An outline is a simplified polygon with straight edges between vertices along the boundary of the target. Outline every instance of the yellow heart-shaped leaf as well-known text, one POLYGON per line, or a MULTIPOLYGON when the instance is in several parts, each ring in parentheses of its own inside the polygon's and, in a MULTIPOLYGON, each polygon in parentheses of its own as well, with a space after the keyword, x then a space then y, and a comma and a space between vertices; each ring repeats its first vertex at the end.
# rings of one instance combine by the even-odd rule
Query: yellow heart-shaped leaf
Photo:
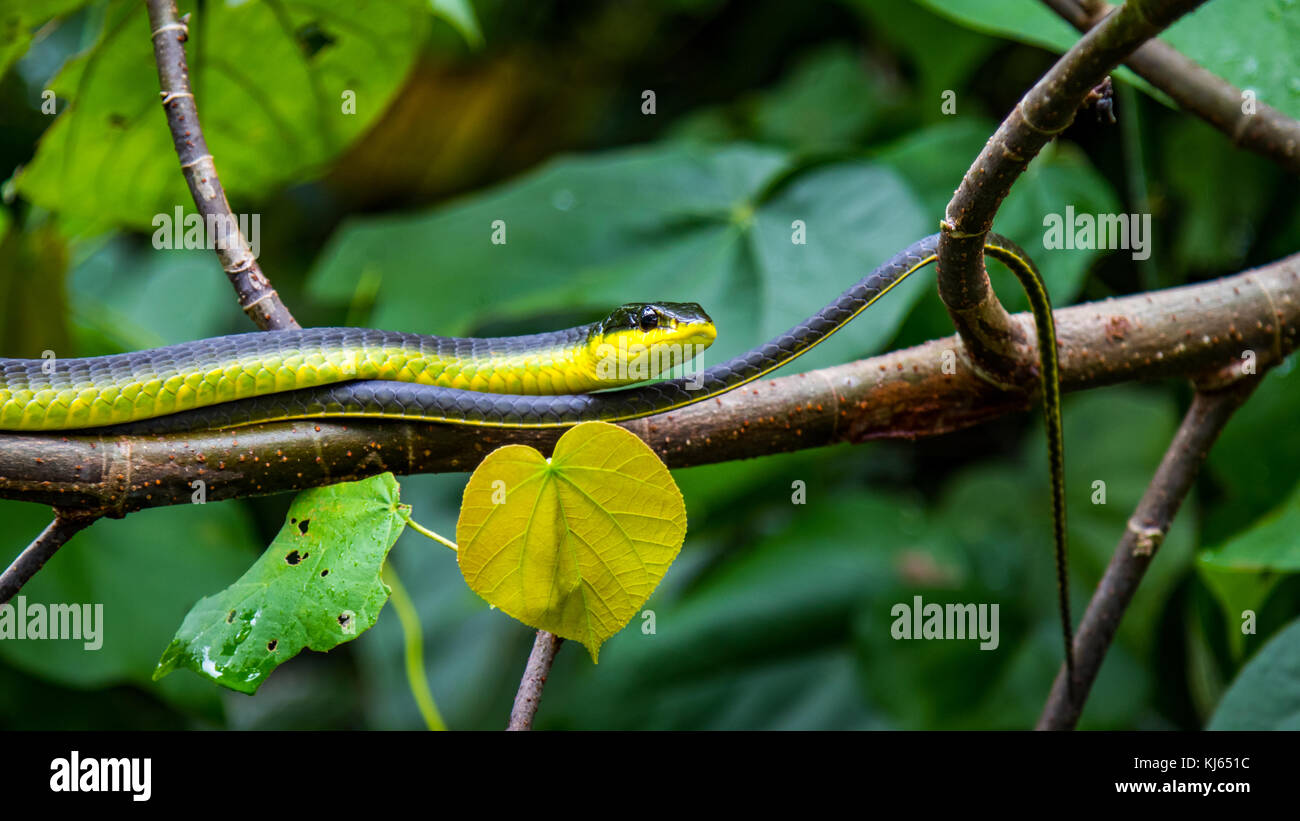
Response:
POLYGON ((549 461, 531 447, 510 444, 493 452, 477 467, 466 487, 457 527, 458 563, 468 586, 494 606, 526 624, 584 644, 596 662, 600 645, 632 619, 654 590, 677 555, 685 538, 686 514, 683 498, 666 466, 646 444, 628 431, 608 423, 590 422, 571 428, 559 440, 549 461))

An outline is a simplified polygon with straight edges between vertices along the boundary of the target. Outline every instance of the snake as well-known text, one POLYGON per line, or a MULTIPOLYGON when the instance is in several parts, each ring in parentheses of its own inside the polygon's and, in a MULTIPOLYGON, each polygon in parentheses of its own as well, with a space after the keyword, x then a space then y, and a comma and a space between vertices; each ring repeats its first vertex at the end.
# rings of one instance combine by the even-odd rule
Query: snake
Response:
MULTIPOLYGON (((566 427, 587 421, 621 422, 680 409, 734 390, 780 368, 829 338, 913 273, 936 260, 940 234, 932 234, 901 250, 807 319, 758 347, 687 377, 651 381, 687 364, 714 341, 718 333, 710 316, 696 303, 654 302, 623 304, 598 322, 554 332, 499 338, 454 338, 356 328, 315 328, 235 334, 136 352, 84 358, 0 359, 0 431, 90 430, 135 435, 235 428, 266 422, 337 417, 395 418, 475 426, 534 428, 566 427)), ((1068 683, 1074 679, 1073 643, 1068 591, 1063 432, 1061 420, 1058 353, 1050 299, 1042 277, 1029 255, 1009 239, 990 232, 984 242, 984 255, 1001 261, 1016 275, 1027 295, 1035 322, 1051 481, 1055 561, 1068 683)))

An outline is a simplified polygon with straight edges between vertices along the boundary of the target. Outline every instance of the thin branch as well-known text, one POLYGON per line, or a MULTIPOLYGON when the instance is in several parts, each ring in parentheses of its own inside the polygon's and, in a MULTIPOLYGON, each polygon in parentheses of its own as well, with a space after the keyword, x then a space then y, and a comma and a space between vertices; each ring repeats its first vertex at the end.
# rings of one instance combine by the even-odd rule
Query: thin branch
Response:
MULTIPOLYGON (((496 447, 517 442, 548 451, 562 431, 485 428, 376 420, 302 421, 162 436, 117 437, 71 432, 4 435, 0 449, 0 497, 99 510, 118 516, 142 508, 270 494, 362 478, 386 471, 402 474, 470 471, 496 447)), ((679 411, 625 423, 673 468, 768 455, 843 442, 939 435, 1030 408, 1035 384, 1032 374, 1010 392, 992 386, 962 362, 959 339, 952 337, 812 372, 766 380, 679 411)), ((1300 254, 1226 279, 1057 310, 1063 390, 1074 391, 1141 379, 1184 378, 1233 363, 1239 371, 1248 359, 1260 370, 1294 350, 1300 337, 1300 254)), ((1033 318, 1023 313, 1012 320, 1032 335, 1033 318)))
POLYGON ((1135 510, 1081 622, 1073 645, 1076 662, 1075 699, 1071 699, 1064 669, 1058 673, 1038 724, 1038 729, 1063 730, 1074 727, 1125 612, 1211 448, 1227 422, 1262 380, 1262 374, 1240 379, 1224 389, 1210 392, 1198 390, 1181 424, 1139 504, 1135 510))
POLYGON ((87 527, 99 518, 100 514, 56 508, 54 519, 45 529, 0 575, 0 605, 9 602, 36 572, 74 535, 87 527))
POLYGON ((984 237, 991 229, 996 211, 1016 180, 1043 147, 1069 126, 1091 90, 1128 54, 1205 0, 1130 0, 1089 31, 1028 91, 1000 126, 970 168, 947 207, 939 247, 939 292, 975 367, 994 382, 1014 382, 1032 359, 1021 352, 1031 344, 1032 336, 1019 335, 992 289, 983 262, 984 237))
MULTIPOLYGON (((1163 41, 1152 40, 1136 50, 1124 61, 1126 65, 1172 99, 1183 109, 1198 116, 1223 133, 1236 145, 1266 157, 1292 173, 1300 174, 1300 122, 1258 100, 1254 101, 1253 113, 1243 112, 1244 91, 1205 69, 1163 41)), ((1081 32, 1086 32, 1115 8, 1108 3, 1091 0, 1086 5, 1076 0, 1044 0, 1054 11, 1081 32)))
MULTIPOLYGON (((151 34, 161 89, 160 95, 183 174, 207 229, 216 233, 213 239, 219 259, 237 295, 241 309, 263 330, 279 330, 299 327, 260 268, 226 198, 198 118, 195 100, 190 86, 184 44, 188 37, 188 17, 180 21, 174 0, 147 0, 151 34)), ((105 510, 73 512, 56 508, 55 519, 0 577, 0 603, 11 598, 69 537, 93 523, 105 510)))
POLYGON ((203 134, 190 84, 184 46, 188 36, 188 23, 178 19, 175 0, 147 0, 153 46, 161 90, 160 95, 181 167, 199 213, 203 216, 207 230, 215 232, 214 243, 225 272, 235 290, 241 308, 261 330, 295 329, 299 327, 263 272, 229 205, 203 134))
POLYGON ((531 731, 534 718, 540 704, 541 695, 556 655, 564 640, 546 631, 539 630, 518 689, 506 731, 531 731))

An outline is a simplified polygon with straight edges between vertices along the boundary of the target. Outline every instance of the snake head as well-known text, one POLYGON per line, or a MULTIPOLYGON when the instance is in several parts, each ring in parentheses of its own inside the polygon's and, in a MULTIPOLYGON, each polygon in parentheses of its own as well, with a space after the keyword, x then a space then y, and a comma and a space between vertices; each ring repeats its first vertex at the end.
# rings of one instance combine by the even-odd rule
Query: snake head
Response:
POLYGON ((605 384, 612 386, 655 378, 674 367, 689 361, 711 345, 717 334, 713 321, 700 305, 695 303, 648 302, 623 304, 593 326, 588 342, 600 380, 605 384))

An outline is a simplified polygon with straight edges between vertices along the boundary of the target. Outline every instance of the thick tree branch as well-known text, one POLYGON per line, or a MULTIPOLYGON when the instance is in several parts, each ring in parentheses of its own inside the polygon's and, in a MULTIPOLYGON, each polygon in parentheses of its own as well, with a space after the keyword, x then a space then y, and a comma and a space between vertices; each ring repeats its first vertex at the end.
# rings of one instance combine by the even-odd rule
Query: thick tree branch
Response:
POLYGON ((56 509, 54 519, 46 528, 0 575, 0 605, 10 601, 33 575, 43 567, 59 548, 78 532, 87 527, 100 517, 98 513, 81 511, 56 509))
MULTIPOLYGON (((504 444, 523 442, 548 452, 561 431, 494 429, 422 423, 341 420, 284 422, 228 431, 158 436, 116 437, 79 434, 9 434, 0 439, 0 497, 99 510, 116 517, 141 508, 192 502, 202 480, 203 499, 211 501, 303 489, 390 471, 400 474, 471 471, 490 451, 504 444)), ((939 435, 1030 407, 1035 381, 1031 374, 1012 391, 996 389, 961 362, 959 339, 950 337, 881 356, 803 374, 762 381, 679 411, 624 424, 674 467, 741 459, 841 442, 939 435)), ((1251 362, 1260 370, 1294 350, 1300 334, 1300 254, 1260 268, 1220 280, 1057 310, 1063 390, 1079 390, 1132 380, 1182 377, 1251 362)), ((1024 313, 1012 319, 1018 328, 1032 329, 1032 317, 1024 313)))
POLYGON ((1038 729, 1059 730, 1073 729, 1125 612, 1211 448, 1232 415, 1250 395, 1262 379, 1262 374, 1242 378, 1225 388, 1212 392, 1198 391, 1144 495, 1135 510, 1081 622, 1075 638, 1076 684, 1072 700, 1066 682, 1064 667, 1058 674, 1038 724, 1038 729))
MULTIPOLYGON (((1300 122, 1258 100, 1254 102, 1254 113, 1243 112, 1243 91, 1205 69, 1162 40, 1150 40, 1124 60, 1126 65, 1176 102, 1181 108, 1198 116, 1223 133, 1235 144, 1272 160, 1291 173, 1300 174, 1300 122)), ((1081 32, 1086 32, 1114 9, 1107 2, 1068 0, 1044 0, 1052 9, 1081 32)))
POLYGON ((299 326, 263 273, 230 207, 200 126, 195 100, 190 86, 184 44, 188 36, 188 23, 178 20, 175 0, 147 0, 153 45, 161 89, 162 102, 181 167, 199 213, 204 217, 206 230, 215 232, 214 242, 223 267, 236 293, 241 308, 261 330, 293 329, 299 326))
POLYGON ((556 655, 564 640, 546 631, 539 630, 518 689, 506 731, 522 731, 531 730, 534 718, 540 703, 541 695, 556 655))
POLYGON ((993 292, 983 263, 983 243, 999 206, 1014 183, 1043 146, 1068 127, 1091 90, 1131 52, 1205 0, 1130 0, 1090 30, 1030 89, 1003 122, 968 171, 946 209, 939 247, 939 292, 959 334, 966 344, 973 367, 997 383, 1016 382, 1032 358, 1026 355, 1033 335, 1020 334, 993 292))

